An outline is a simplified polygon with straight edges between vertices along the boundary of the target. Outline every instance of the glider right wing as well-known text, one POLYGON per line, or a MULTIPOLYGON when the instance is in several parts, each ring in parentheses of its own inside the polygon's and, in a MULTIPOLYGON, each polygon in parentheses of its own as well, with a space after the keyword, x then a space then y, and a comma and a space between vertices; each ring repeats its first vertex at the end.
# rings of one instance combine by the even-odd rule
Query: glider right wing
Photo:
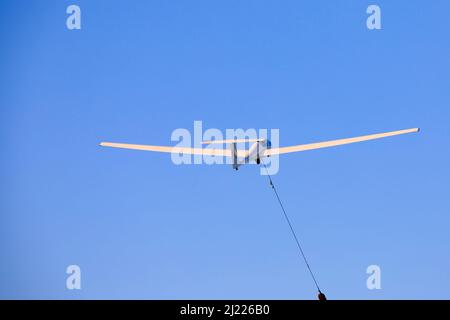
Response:
POLYGON ((365 141, 398 135, 416 132, 418 132, 420 128, 413 128, 409 129, 388 132, 368 135, 342 139, 314 143, 285 147, 268 149, 265 151, 265 155, 268 156, 296 152, 330 147, 347 144, 365 141))

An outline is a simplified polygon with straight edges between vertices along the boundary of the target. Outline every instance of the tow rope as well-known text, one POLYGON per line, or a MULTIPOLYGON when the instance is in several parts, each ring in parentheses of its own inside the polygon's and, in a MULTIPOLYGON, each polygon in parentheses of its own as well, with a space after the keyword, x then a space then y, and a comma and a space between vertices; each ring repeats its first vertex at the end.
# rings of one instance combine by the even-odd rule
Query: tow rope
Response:
POLYGON ((306 256, 303 250, 299 240, 292 225, 288 216, 281 200, 274 184, 266 166, 264 162, 262 160, 261 163, 264 167, 271 187, 275 194, 282 211, 291 231, 301 255, 304 261, 314 283, 318 291, 318 299, 321 300, 326 300, 326 299, 325 295, 321 291, 315 276, 310 266, 306 256))

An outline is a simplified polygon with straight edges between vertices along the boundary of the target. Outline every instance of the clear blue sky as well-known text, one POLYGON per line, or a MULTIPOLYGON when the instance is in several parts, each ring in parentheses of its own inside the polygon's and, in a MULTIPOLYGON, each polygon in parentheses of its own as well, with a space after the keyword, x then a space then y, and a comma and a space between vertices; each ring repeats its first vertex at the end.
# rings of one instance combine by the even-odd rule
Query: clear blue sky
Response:
POLYGON ((279 128, 283 146, 421 126, 421 133, 327 149, 287 155, 281 159, 279 174, 273 178, 324 291, 332 299, 450 298, 450 200, 450 46, 449 1, 236 1, 2 1, 0 8, 0 140, 2 148, 0 163, 0 298, 136 298, 140 299, 193 298, 315 299, 315 290, 266 179, 254 165, 235 172, 228 166, 174 166, 167 154, 99 148, 102 140, 170 146, 170 135, 175 128, 192 128, 193 120, 202 120, 206 128, 279 128), (382 31, 369 31, 366 27, 366 7, 375 2, 382 9, 382 31), (69 31, 66 27, 66 6, 77 3, 82 9, 82 31, 69 31), (65 286, 67 265, 78 264, 82 271, 82 290, 69 292, 65 286), (366 289, 366 268, 373 263, 382 267, 381 290, 366 289))

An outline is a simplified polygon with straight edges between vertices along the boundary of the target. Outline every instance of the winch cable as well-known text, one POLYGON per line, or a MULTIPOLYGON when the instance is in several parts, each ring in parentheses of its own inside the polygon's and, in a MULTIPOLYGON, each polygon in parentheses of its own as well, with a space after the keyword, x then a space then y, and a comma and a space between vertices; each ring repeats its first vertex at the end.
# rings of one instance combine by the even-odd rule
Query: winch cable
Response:
POLYGON ((274 184, 273 183, 271 176, 264 162, 262 160, 261 162, 262 163, 265 169, 270 185, 274 192, 281 208, 285 218, 290 228, 292 234, 295 240, 302 257, 307 267, 312 278, 319 293, 319 296, 322 295, 324 296, 322 292, 321 291, 315 276, 310 266, 306 256, 304 252, 297 236, 288 216, 281 200, 274 184))

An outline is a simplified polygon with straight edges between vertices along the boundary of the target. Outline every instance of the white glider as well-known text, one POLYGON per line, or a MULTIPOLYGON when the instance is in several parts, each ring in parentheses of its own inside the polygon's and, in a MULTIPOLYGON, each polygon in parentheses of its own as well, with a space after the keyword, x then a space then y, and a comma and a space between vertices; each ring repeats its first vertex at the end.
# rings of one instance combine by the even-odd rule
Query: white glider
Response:
POLYGON ((251 139, 219 140, 205 141, 202 143, 206 145, 215 144, 229 144, 230 148, 223 149, 203 148, 178 147, 128 144, 123 143, 101 142, 101 146, 127 149, 171 153, 199 155, 233 157, 233 168, 237 170, 240 165, 254 161, 259 164, 262 158, 282 154, 330 147, 347 144, 371 140, 404 134, 418 132, 420 128, 411 128, 402 130, 374 134, 349 138, 306 144, 277 148, 273 148, 269 139, 251 139), (237 150, 236 144, 242 142, 253 142, 253 145, 247 150, 237 150))

